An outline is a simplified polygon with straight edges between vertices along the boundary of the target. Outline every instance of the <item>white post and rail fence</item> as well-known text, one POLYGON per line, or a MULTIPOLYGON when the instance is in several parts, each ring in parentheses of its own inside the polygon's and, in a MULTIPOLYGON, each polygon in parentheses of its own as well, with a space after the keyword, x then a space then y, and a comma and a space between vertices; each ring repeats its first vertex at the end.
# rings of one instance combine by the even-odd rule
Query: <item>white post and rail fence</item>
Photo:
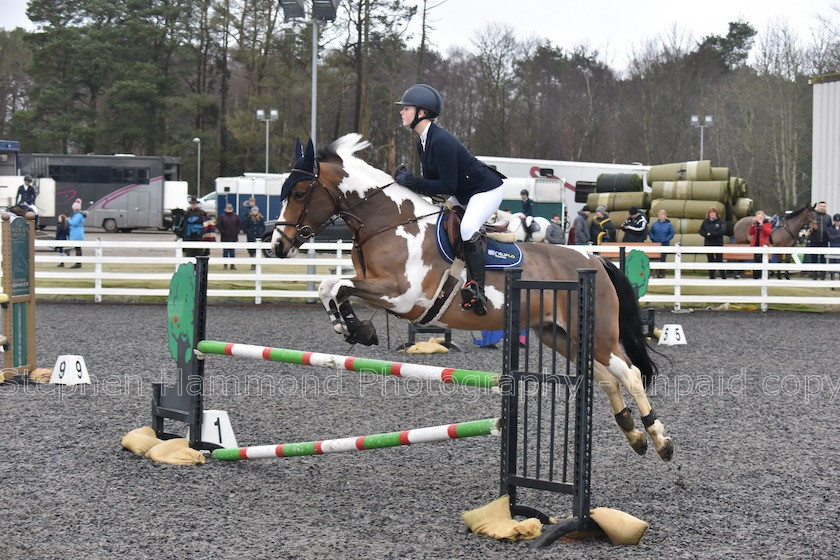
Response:
MULTIPOLYGON (((82 242, 42 239, 35 242, 35 294, 46 299, 92 300, 96 302, 143 301, 166 301, 171 274, 179 264, 188 260, 185 249, 210 248, 209 297, 257 303, 285 300, 316 301, 319 282, 333 276, 351 276, 353 272, 349 242, 307 243, 296 258, 279 259, 265 256, 266 243, 225 243, 223 247, 236 249, 237 258, 222 258, 222 243, 212 242, 91 240, 82 242), (59 256, 56 247, 64 247, 71 255, 59 256), (74 247, 82 247, 83 256, 75 257, 74 247), (254 257, 249 256, 247 249, 257 250, 254 257), (236 264, 236 270, 229 270, 225 265, 236 264), (78 262, 82 268, 68 268, 78 262)), ((625 250, 641 250, 650 256, 651 276, 646 293, 640 303, 675 309, 730 304, 752 305, 763 310, 771 306, 822 308, 840 307, 840 252, 839 248, 769 247, 662 247, 655 244, 630 245, 625 250), (724 253, 724 263, 707 262, 707 254, 715 250, 724 253), (708 270, 727 271, 727 280, 708 278, 708 270), (826 264, 816 264, 819 255, 825 256, 826 264), (753 270, 759 271, 759 278, 753 279, 753 270), (667 255, 665 262, 658 260, 661 254, 667 255), (759 255, 760 262, 753 262, 754 255, 759 255), (814 274, 825 279, 812 280, 814 274), (790 262, 781 262, 790 255, 790 262), (664 271, 659 279, 657 271, 664 271)), ((581 246, 574 249, 590 252, 605 252, 609 258, 617 258, 618 244, 606 246, 581 246)))

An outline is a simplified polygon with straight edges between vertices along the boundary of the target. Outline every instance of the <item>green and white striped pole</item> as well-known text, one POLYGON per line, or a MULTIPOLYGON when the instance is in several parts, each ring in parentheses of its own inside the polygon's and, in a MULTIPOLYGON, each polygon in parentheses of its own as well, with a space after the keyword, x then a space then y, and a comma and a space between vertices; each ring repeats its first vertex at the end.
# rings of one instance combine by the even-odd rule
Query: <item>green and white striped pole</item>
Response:
POLYGON ((276 348, 203 340, 197 343, 197 350, 203 354, 222 355, 320 367, 374 374, 429 380, 436 380, 448 383, 482 387, 493 387, 499 384, 499 374, 495 373, 388 361, 276 348))
POLYGON ((392 447, 421 443, 426 443, 488 435, 496 435, 500 434, 501 418, 490 418, 480 420, 371 435, 328 440, 236 448, 215 449, 211 454, 214 459, 232 461, 284 457, 307 456, 392 447))

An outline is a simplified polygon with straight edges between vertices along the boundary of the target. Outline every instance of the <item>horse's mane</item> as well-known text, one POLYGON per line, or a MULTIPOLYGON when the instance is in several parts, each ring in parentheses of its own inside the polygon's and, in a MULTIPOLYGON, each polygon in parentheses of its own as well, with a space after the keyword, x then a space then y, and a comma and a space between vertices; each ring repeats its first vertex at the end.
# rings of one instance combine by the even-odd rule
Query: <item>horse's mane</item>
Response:
POLYGON ((357 133, 350 133, 339 138, 330 144, 319 149, 318 160, 324 162, 341 163, 348 158, 355 157, 354 154, 370 146, 370 142, 362 139, 362 135, 357 133))
POLYGON ((803 207, 793 211, 789 214, 783 217, 787 219, 794 217, 800 214, 810 207, 809 205, 808 205, 803 206, 803 207))
POLYGON ((393 178, 387 173, 371 165, 354 154, 370 146, 370 142, 364 139, 360 133, 348 133, 319 150, 318 160, 323 163, 332 163, 341 165, 348 176, 348 180, 342 182, 342 188, 345 192, 354 191, 361 195, 374 188, 388 187, 387 192, 389 197, 395 200, 411 200, 420 211, 427 212, 432 205, 418 194, 393 182, 393 178))

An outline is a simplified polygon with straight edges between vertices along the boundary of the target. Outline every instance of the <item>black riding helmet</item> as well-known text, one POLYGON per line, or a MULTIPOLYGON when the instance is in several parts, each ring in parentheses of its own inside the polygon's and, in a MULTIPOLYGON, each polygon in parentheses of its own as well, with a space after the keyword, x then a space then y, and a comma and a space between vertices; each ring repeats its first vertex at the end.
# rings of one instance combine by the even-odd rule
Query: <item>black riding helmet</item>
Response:
POLYGON ((426 84, 415 84, 407 89, 404 93, 400 101, 394 103, 401 106, 413 106, 418 109, 423 109, 429 114, 425 117, 419 117, 416 115, 410 126, 412 129, 422 120, 426 118, 436 118, 442 111, 442 97, 436 89, 426 84))

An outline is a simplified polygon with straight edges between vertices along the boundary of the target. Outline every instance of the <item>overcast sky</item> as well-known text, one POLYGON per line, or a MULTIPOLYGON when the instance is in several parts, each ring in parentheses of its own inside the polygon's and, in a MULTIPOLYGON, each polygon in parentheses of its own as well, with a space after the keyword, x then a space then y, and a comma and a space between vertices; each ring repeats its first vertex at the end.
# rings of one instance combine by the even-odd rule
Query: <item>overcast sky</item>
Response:
MULTIPOLYGON (((683 0, 639 0, 632 2, 613 0, 446 0, 429 0, 429 5, 441 4, 430 12, 433 30, 429 37, 437 50, 445 53, 452 47, 472 48, 472 39, 491 23, 504 24, 512 27, 517 38, 536 37, 547 38, 556 46, 569 50, 582 43, 592 50, 598 50, 603 60, 616 69, 624 69, 633 50, 637 50, 648 40, 670 34, 675 26, 680 36, 698 41, 709 34, 726 35, 729 22, 740 18, 751 24, 761 33, 770 22, 785 21, 798 35, 803 42, 810 42, 811 33, 819 24, 817 15, 840 19, 831 6, 840 6, 840 0, 709 0, 690 2, 683 0)), ((3 0, 2 26, 8 30, 18 26, 34 29, 25 14, 26 0, 3 0)), ((419 21, 412 29, 419 29, 419 21)), ((408 0, 420 4, 419 0, 408 0)))

